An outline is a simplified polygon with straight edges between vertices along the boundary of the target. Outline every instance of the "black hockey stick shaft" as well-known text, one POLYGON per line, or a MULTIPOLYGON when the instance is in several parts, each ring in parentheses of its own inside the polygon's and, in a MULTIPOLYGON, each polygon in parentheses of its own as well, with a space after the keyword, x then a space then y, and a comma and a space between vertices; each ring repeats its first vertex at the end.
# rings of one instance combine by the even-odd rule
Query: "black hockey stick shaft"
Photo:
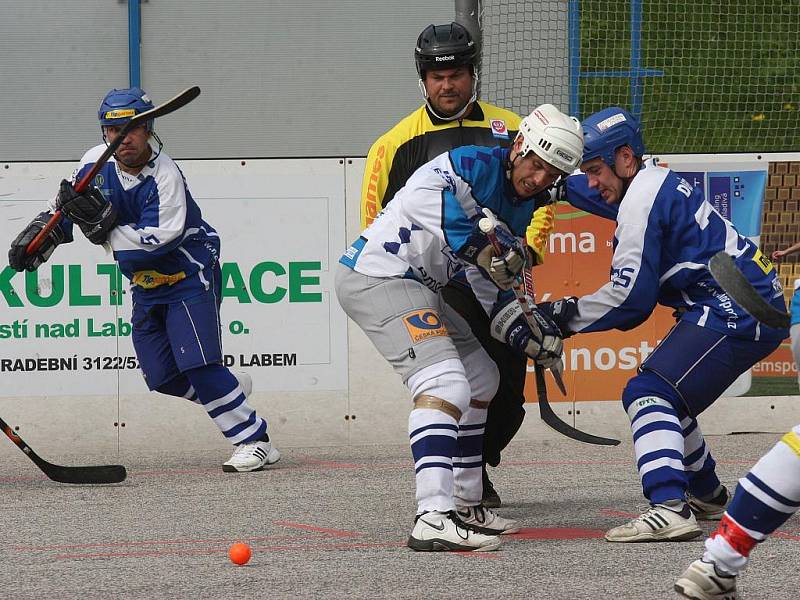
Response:
POLYGON ((581 431, 571 426, 559 418, 553 410, 548 400, 546 382, 543 368, 539 365, 535 365, 535 377, 540 415, 542 421, 556 431, 569 438, 582 442, 595 445, 610 446, 615 446, 621 442, 615 439, 598 436, 581 431))
POLYGON ((709 263, 709 270, 723 291, 755 319, 772 328, 790 328, 790 315, 777 309, 771 305, 761 296, 744 275, 736 266, 733 258, 724 251, 720 251, 712 257, 709 263))
MULTIPOLYGON (((541 331, 539 326, 536 322, 527 298, 520 282, 517 279, 512 285, 512 290, 517 301, 530 328, 534 333, 538 332, 541 336, 541 331)), ((495 230, 496 224, 494 216, 488 209, 484 208, 483 211, 486 217, 480 219, 479 224, 481 231, 485 234, 497 256, 501 256, 503 252, 501 245, 496 235, 495 230)), ((561 365, 560 361, 551 368, 551 372, 562 394, 566 396, 566 390, 561 373, 561 365)))
POLYGON ((39 457, 6 422, 0 418, 0 428, 11 441, 36 464, 47 477, 56 482, 72 484, 107 484, 123 482, 127 475, 125 467, 121 465, 81 466, 62 466, 53 464, 39 457))
MULTIPOLYGON (((183 107, 201 94, 198 85, 188 88, 164 103, 148 111, 139 114, 133 117, 125 124, 116 137, 97 160, 92 167, 74 187, 77 193, 83 192, 94 178, 102 167, 109 159, 123 142, 128 133, 138 126, 148 121, 171 113, 183 107)), ((61 210, 56 210, 45 226, 30 243, 26 250, 27 254, 31 254, 37 250, 46 236, 55 228, 62 219, 61 210)))
MULTIPOLYGON (((540 416, 543 422, 561 434, 581 442, 598 445, 619 445, 619 440, 597 436, 583 432, 569 425, 557 416, 549 403, 543 367, 535 363, 535 376, 540 416)), ((489 241, 498 256, 502 255, 502 249, 494 231, 495 225, 494 217, 488 210, 483 209, 487 216, 479 221, 479 226, 489 241)), ((531 328, 538 328, 534 321, 529 304, 524 291, 515 286, 514 291, 516 297, 531 328)), ((559 369, 550 369, 563 395, 567 395, 559 369)), ((532 281, 525 280, 524 286, 532 288, 529 291, 530 300, 533 301, 532 281)), ((528 273, 524 273, 524 278, 531 275, 528 273)))

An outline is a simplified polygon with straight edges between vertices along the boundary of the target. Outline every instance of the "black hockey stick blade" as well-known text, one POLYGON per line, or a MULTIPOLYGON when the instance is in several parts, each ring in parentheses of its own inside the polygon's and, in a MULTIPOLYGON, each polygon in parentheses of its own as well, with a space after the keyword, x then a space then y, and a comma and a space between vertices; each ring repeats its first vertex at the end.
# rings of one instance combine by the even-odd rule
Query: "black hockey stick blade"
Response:
POLYGON ((772 328, 790 328, 790 315, 777 309, 769 304, 756 290, 734 263, 733 258, 724 251, 720 251, 712 257, 709 263, 709 270, 725 293, 737 303, 756 320, 772 328))
POLYGON ((598 436, 581 431, 571 426, 559 418, 553 410, 548 400, 544 369, 538 365, 535 365, 535 374, 540 417, 542 421, 556 431, 567 437, 582 442, 595 445, 610 446, 615 446, 621 442, 615 439, 598 436))
POLYGON ((110 484, 122 482, 126 478, 127 474, 125 467, 121 465, 77 466, 62 466, 53 464, 43 459, 34 452, 1 418, 0 427, 7 437, 25 453, 41 470, 48 478, 59 483, 76 484, 110 484))

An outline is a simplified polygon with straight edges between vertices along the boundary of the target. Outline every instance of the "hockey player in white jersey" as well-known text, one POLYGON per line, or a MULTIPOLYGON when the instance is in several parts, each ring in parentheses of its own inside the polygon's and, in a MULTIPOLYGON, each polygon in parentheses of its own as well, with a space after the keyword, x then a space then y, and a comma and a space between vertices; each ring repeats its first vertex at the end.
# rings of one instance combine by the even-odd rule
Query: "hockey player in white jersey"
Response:
POLYGON ((678 321, 625 387, 621 401, 631 421, 635 455, 644 493, 652 507, 633 521, 607 531, 608 542, 636 542, 686 540, 703 534, 696 519, 720 520, 730 497, 715 473, 715 463, 707 448, 696 419, 744 371, 776 349, 789 331, 762 326, 725 295, 707 269, 709 259, 721 249, 729 253, 759 293, 776 308, 785 310, 784 296, 773 265, 754 243, 744 237, 703 198, 702 191, 691 186, 675 172, 657 165, 654 160, 643 161, 644 147, 639 122, 624 109, 611 107, 592 115, 582 122, 585 144, 581 174, 568 177, 566 193, 567 201, 604 217, 617 216, 610 281, 594 293, 580 298, 571 297, 540 305, 540 309, 550 315, 565 336, 614 329, 628 330, 647 320, 657 303, 674 308, 678 321))
MULTIPOLYGON (((8 257, 12 269, 33 271, 50 257, 58 244, 73 241, 73 223, 77 224, 91 243, 109 245, 123 274, 131 281, 133 303, 132 338, 139 364, 149 389, 201 403, 227 440, 236 446, 233 455, 222 467, 230 473, 258 470, 279 460, 280 454, 269 439, 266 422, 246 402, 252 384, 247 373, 234 375, 222 363, 220 319, 220 240, 216 231, 204 221, 179 168, 164 152, 151 120, 129 132, 111 159, 101 167, 92 184, 81 194, 76 193, 73 184, 87 174, 106 149, 105 143, 86 151, 70 182, 64 180, 50 210, 38 214, 13 242, 8 257), (33 254, 27 254, 27 248, 57 209, 65 216, 33 254)), ((113 89, 103 99, 98 113, 103 139, 111 143, 131 118, 155 107, 141 88, 113 89)))
POLYGON ((561 177, 578 166, 583 146, 579 123, 550 105, 542 105, 522 121, 512 149, 465 146, 441 155, 419 168, 381 213, 342 256, 336 275, 336 294, 346 313, 358 324, 410 389, 413 401, 408 430, 415 465, 418 513, 407 545, 418 551, 459 550, 494 550, 501 544, 498 535, 519 530, 516 523, 482 507, 482 439, 488 405, 498 386, 498 370, 463 319, 443 301, 439 290, 463 269, 478 299, 492 319, 492 335, 548 368, 561 359, 562 345, 555 327, 548 320, 533 332, 510 288, 526 261, 525 232, 534 210, 550 200, 550 188, 561 177), (498 256, 478 225, 485 208, 498 217, 498 236, 504 249, 498 256))

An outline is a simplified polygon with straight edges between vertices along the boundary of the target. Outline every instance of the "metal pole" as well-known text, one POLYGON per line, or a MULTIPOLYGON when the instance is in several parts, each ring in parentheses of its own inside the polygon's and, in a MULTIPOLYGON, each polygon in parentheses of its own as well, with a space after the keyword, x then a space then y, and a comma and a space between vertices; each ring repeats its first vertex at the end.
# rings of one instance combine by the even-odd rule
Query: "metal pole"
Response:
POLYGON ((580 0, 569 0, 568 5, 568 41, 569 63, 569 114, 577 118, 581 119, 580 94, 581 58, 581 38, 580 15, 580 0))
POLYGON ((455 8, 455 22, 461 24, 468 30, 480 52, 482 38, 479 19, 480 13, 480 0, 454 0, 455 8))
POLYGON ((128 0, 128 9, 129 59, 129 83, 130 87, 141 87, 141 63, 140 59, 141 31, 141 23, 140 0, 128 0))
POLYGON ((641 63, 642 5, 641 0, 631 0, 630 9, 631 43, 630 67, 631 73, 630 86, 631 112, 637 119, 641 119, 643 97, 641 63))

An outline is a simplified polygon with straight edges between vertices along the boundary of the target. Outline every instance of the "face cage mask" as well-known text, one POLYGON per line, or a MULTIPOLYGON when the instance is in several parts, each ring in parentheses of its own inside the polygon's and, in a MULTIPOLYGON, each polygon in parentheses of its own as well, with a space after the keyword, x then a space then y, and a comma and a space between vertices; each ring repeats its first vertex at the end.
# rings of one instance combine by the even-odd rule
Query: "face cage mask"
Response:
POLYGON ((449 122, 460 119, 466 112, 468 107, 477 100, 478 76, 473 66, 472 80, 472 94, 470 99, 458 113, 450 117, 445 117, 438 114, 434 109, 430 101, 423 78, 418 79, 418 86, 428 108, 434 116, 441 120, 449 122))

